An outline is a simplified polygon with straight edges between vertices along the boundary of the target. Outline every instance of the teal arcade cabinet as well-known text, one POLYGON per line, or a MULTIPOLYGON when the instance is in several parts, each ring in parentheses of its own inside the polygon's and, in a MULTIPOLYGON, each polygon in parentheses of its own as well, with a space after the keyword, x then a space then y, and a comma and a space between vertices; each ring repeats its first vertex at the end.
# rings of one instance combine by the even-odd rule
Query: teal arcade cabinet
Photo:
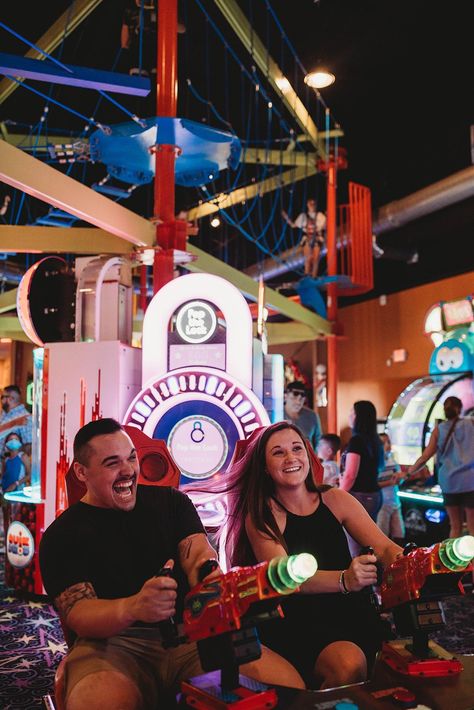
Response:
MULTIPOLYGON (((392 447, 399 463, 407 466, 413 464, 427 444, 438 419, 444 420, 443 403, 448 396, 457 396, 463 403, 463 416, 472 416, 474 412, 474 387, 473 382, 474 360, 474 316, 472 296, 460 300, 436 303, 429 311, 425 320, 425 333, 430 336, 435 345, 429 364, 429 374, 414 381, 403 391, 392 406, 387 422, 387 431, 392 442, 392 447)), ((400 495, 407 536, 407 540, 415 542, 420 545, 429 545, 447 538, 449 534, 449 525, 441 491, 436 480, 436 471, 432 460, 429 464, 433 477, 422 487, 414 485, 400 490, 400 495)))

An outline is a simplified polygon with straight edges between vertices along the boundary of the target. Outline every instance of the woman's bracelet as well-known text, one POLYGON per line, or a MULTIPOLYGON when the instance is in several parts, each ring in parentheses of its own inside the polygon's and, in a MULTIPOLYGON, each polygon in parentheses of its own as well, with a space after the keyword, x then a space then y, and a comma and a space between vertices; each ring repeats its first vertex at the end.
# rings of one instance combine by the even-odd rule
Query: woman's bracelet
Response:
POLYGON ((340 591, 342 594, 346 594, 350 593, 350 591, 347 587, 345 581, 345 570, 342 570, 339 579, 339 587, 340 591))

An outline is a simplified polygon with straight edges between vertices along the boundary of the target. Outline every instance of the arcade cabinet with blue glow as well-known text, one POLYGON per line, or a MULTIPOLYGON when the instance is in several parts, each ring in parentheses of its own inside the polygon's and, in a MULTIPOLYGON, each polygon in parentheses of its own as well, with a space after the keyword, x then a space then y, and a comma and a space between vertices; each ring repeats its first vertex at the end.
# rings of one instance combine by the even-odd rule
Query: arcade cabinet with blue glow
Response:
MULTIPOLYGON (((425 320, 425 333, 430 336, 436 346, 430 358, 429 375, 416 379, 400 395, 392 407, 387 420, 387 428, 398 462, 404 467, 414 463, 426 446, 437 421, 444 418, 443 403, 448 396, 457 396, 463 403, 463 416, 473 415, 474 407, 474 387, 473 382, 474 360, 474 317, 472 296, 460 300, 436 303, 429 311, 425 320)), ((419 545, 429 545, 447 538, 449 534, 449 524, 441 491, 436 479, 436 468, 432 461, 429 465, 432 475, 425 485, 416 484, 403 486, 399 493, 406 528, 407 540, 415 542, 419 545)))

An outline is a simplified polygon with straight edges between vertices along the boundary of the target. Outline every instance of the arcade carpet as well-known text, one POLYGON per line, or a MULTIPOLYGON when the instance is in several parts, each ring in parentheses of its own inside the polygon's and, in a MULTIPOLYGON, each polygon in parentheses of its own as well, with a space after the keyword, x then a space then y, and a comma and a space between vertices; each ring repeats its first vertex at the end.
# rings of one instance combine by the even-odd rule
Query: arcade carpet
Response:
MULTIPOLYGON (((52 693, 55 669, 66 650, 66 646, 58 619, 52 606, 43 600, 22 600, 4 585, 4 553, 0 552, 0 710, 36 710, 45 709, 42 700, 43 695, 52 693)), ((468 587, 466 596, 446 599, 444 604, 447 627, 432 637, 441 644, 454 653, 474 654, 474 595, 468 587)))
POLYGON ((55 670, 66 650, 66 646, 57 616, 53 608, 43 600, 22 600, 4 585, 4 553, 0 553, 0 710, 36 710, 44 707, 42 696, 52 692, 55 670))

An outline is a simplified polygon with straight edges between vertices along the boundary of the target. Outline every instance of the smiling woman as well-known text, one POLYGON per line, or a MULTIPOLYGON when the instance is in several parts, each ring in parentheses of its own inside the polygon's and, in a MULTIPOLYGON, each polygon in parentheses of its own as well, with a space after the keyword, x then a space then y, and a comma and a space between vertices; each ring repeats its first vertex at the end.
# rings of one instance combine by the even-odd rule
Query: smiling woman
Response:
POLYGON ((331 687, 364 680, 379 648, 383 630, 365 589, 376 582, 376 561, 388 564, 401 552, 400 548, 383 535, 360 504, 352 496, 338 489, 315 484, 321 477, 321 464, 311 456, 311 452, 297 427, 285 421, 258 430, 246 441, 240 441, 223 483, 208 482, 206 489, 222 495, 227 507, 227 523, 218 533, 224 539, 228 565, 247 565, 285 555, 306 552, 315 556, 319 570, 301 586, 301 593, 282 601, 285 618, 263 624, 259 630, 262 642, 292 663, 310 687, 331 687), (345 530, 358 541, 360 547, 371 546, 376 554, 362 554, 351 560, 345 530))
POLYGON ((275 497, 284 497, 288 490, 292 491, 305 481, 309 472, 309 457, 301 437, 294 429, 288 428, 275 433, 269 438, 266 449, 266 472, 272 480, 275 487, 275 497))

